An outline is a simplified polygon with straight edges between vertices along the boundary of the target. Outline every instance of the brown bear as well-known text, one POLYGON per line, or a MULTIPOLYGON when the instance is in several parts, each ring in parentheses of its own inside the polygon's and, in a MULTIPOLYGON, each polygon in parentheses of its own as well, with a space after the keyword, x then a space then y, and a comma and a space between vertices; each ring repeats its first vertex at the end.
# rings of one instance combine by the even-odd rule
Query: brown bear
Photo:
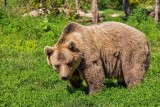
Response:
POLYGON ((77 23, 71 23, 66 26, 63 31, 57 43, 52 47, 46 46, 44 50, 47 56, 48 63, 53 67, 59 75, 59 78, 63 79, 68 81, 69 86, 76 88, 81 86, 83 80, 85 80, 87 84, 88 88, 89 94, 93 93, 102 88, 104 84, 105 77, 108 77, 117 79, 118 83, 122 85, 127 86, 127 88, 140 84, 144 80, 144 76, 148 69, 150 60, 150 52, 147 40, 146 39, 144 33, 134 28, 122 23, 116 22, 104 22, 106 23, 92 25, 88 26, 81 25, 77 23))

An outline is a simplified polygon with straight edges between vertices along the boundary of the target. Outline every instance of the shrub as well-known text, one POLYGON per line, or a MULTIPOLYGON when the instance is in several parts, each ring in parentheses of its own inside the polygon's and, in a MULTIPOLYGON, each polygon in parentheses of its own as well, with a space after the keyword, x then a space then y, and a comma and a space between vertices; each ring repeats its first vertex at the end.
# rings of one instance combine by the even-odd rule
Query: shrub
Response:
POLYGON ((148 10, 144 9, 138 7, 135 9, 133 9, 131 13, 129 18, 130 20, 134 20, 138 22, 139 23, 144 22, 142 21, 147 21, 148 20, 147 11, 148 10))
POLYGON ((116 9, 121 10, 122 8, 122 1, 120 0, 104 0, 106 1, 102 0, 98 0, 99 9, 109 9, 107 8, 112 9, 116 9))

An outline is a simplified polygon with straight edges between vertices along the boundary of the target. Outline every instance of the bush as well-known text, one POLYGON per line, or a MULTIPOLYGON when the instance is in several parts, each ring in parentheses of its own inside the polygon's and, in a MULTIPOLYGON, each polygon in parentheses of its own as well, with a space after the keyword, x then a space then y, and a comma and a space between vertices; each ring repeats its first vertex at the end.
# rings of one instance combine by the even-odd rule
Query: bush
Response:
POLYGON ((5 10, 1 8, 0 9, 0 25, 1 25, 6 22, 2 21, 7 18, 7 14, 5 10))
POLYGON ((138 7, 135 9, 133 9, 129 17, 130 20, 133 20, 139 23, 144 22, 142 21, 147 21, 148 20, 147 11, 148 10, 144 9, 138 7))
POLYGON ((55 15, 53 14, 51 14, 45 17, 35 17, 37 18, 30 17, 14 16, 10 16, 6 14, 5 15, 5 10, 4 12, 0 11, 0 28, 3 33, 3 35, 10 35, 18 32, 18 35, 22 35, 20 37, 27 39, 40 39, 42 36, 47 35, 54 35, 56 37, 60 35, 60 30, 58 26, 57 28, 57 24, 62 23, 63 23, 64 26, 68 20, 68 18, 66 18, 64 14, 58 14, 60 15, 55 17, 55 15))
POLYGON ((151 5, 155 4, 155 0, 140 0, 141 5, 142 4, 151 5))
POLYGON ((98 0, 99 9, 109 9, 107 8, 111 9, 115 9, 122 10, 123 5, 122 7, 122 1, 120 0, 104 0, 106 1, 102 0, 98 0))

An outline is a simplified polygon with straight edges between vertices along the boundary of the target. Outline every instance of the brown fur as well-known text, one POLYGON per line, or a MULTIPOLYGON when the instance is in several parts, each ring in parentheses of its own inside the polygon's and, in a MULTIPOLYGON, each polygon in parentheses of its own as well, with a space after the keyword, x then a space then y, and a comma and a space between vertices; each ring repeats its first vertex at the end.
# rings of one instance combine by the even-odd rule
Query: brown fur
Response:
MULTIPOLYGON (((53 66, 53 68, 57 70, 55 67, 55 63, 59 63, 59 66, 64 68, 58 72, 60 77, 63 70, 64 75, 68 76, 67 78, 71 87, 80 87, 83 79, 87 82, 89 89, 89 94, 93 93, 102 88, 104 83, 105 76, 112 78, 116 78, 118 81, 118 83, 128 87, 129 88, 142 82, 145 74, 149 66, 149 62, 150 52, 147 41, 144 34, 138 30, 134 28, 124 24, 116 22, 107 22, 98 25, 86 26, 81 25, 76 23, 72 23, 68 25, 64 30, 59 40, 52 50, 52 48, 50 48, 53 52, 51 56, 51 51, 46 51, 46 53, 48 56, 49 63, 53 66), (60 60, 55 60, 60 56, 56 54, 57 50, 64 57, 60 60), (75 69, 70 69, 67 64, 69 59, 72 63, 71 68, 73 67, 75 69)), ((49 48, 44 48, 46 50, 49 48)))

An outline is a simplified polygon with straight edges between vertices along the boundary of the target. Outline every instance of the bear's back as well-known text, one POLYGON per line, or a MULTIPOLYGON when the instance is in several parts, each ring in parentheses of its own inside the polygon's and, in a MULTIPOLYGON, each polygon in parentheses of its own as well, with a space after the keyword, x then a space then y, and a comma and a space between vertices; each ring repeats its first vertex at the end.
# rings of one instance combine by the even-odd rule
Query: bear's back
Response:
POLYGON ((147 42, 145 35, 145 34, 137 29, 122 23, 116 22, 106 22, 101 24, 95 25, 87 26, 90 32, 90 36, 92 36, 92 37, 97 44, 105 45, 104 44, 123 46, 132 45, 134 45, 135 46, 139 44, 143 46, 148 43, 147 42))
POLYGON ((88 27, 92 27, 90 28, 93 29, 94 33, 99 32, 105 32, 106 34, 108 33, 109 35, 107 36, 111 36, 112 33, 115 37, 117 33, 121 34, 120 36, 124 37, 125 38, 134 38, 145 39, 146 41, 145 35, 144 33, 137 29, 128 25, 118 22, 106 22, 96 25, 92 25, 88 27))

